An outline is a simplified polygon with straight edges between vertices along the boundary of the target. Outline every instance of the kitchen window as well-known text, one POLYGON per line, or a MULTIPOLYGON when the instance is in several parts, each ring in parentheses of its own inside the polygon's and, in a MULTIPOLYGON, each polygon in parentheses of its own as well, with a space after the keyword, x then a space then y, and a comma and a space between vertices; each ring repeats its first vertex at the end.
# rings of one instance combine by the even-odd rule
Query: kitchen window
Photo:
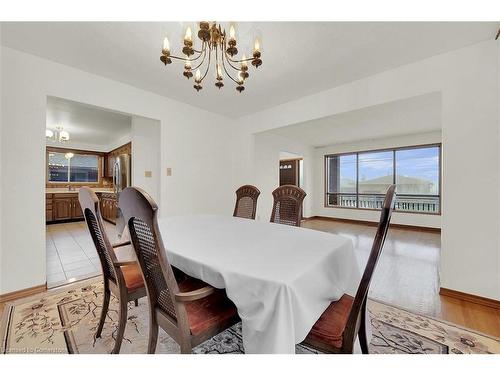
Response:
POLYGON ((80 153, 64 152, 58 152, 48 151, 48 181, 51 183, 99 183, 99 165, 100 159, 98 155, 80 153))
POLYGON ((381 209, 386 190, 390 184, 396 184, 397 190, 397 196, 395 206, 395 211, 437 214, 441 212, 440 180, 441 166, 441 144, 410 147, 358 152, 325 156, 326 186, 325 206, 332 207, 367 209, 381 209))

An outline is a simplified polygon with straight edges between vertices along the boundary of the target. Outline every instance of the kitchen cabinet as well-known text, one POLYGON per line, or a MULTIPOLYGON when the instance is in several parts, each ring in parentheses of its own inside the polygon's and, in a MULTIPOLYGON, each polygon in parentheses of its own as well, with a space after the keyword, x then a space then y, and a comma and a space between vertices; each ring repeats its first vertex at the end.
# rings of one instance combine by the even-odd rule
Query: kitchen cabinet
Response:
POLYGON ((84 214, 79 202, 78 197, 76 197, 71 199, 72 211, 72 219, 84 219, 84 214))
POLYGON ((115 156, 110 154, 107 154, 105 158, 105 177, 108 177, 112 178, 113 176, 113 171, 115 160, 115 156))
POLYGON ((52 194, 46 194, 46 222, 51 222, 53 219, 53 201, 52 194))
POLYGON ((54 194, 46 194, 46 222, 53 222, 69 220, 79 220, 84 219, 84 215, 78 200, 78 193, 58 193, 54 194))
POLYGON ((116 225, 116 217, 118 206, 116 195, 111 193, 102 193, 100 196, 101 214, 104 220, 106 220, 116 225))
POLYGON ((130 142, 117 148, 111 151, 105 155, 104 160, 104 177, 107 177, 112 178, 113 176, 113 172, 114 166, 116 159, 117 156, 121 154, 131 154, 131 144, 130 142))
POLYGON ((66 220, 70 220, 72 215, 72 211, 71 206, 72 199, 70 198, 64 198, 60 197, 58 198, 54 198, 53 203, 54 209, 53 216, 53 220, 55 221, 66 220))

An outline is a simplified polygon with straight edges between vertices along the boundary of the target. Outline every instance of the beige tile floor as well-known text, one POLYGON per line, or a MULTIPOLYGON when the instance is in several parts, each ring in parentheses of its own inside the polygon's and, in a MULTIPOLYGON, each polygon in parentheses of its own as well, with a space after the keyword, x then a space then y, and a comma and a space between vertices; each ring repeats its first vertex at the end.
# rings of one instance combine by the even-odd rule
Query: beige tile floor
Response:
MULTIPOLYGON (((47 283, 49 288, 100 274, 101 270, 97 253, 85 222, 75 222, 46 225, 47 283)), ((118 239, 114 225, 106 222, 106 230, 110 239, 111 243, 117 242, 118 239)))

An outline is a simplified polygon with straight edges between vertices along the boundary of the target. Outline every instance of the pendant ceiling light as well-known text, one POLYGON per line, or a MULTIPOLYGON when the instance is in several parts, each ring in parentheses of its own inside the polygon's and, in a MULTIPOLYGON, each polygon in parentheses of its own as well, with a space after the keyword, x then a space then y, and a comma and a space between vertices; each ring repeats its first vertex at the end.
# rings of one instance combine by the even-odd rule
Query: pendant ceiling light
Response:
POLYGON ((53 130, 49 128, 46 128, 46 139, 49 140, 56 142, 62 143, 70 140, 70 136, 68 132, 64 130, 62 126, 58 126, 53 130))

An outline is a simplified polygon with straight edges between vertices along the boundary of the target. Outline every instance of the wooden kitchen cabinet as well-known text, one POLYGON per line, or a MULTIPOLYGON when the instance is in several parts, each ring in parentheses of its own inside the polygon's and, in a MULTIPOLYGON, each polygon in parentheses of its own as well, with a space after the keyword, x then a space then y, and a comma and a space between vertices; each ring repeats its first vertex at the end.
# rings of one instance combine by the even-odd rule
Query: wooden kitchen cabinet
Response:
POLYGON ((46 222, 50 222, 53 221, 53 201, 52 194, 46 194, 46 222))
POLYGON ((113 176, 113 172, 115 160, 115 156, 111 154, 107 154, 105 158, 105 177, 109 177, 112 178, 113 176))
POLYGON ((53 208, 54 206, 53 215, 53 221, 68 220, 72 219, 72 200, 73 199, 64 197, 64 198, 60 197, 58 198, 54 198, 53 201, 53 208))
POLYGON ((117 156, 121 154, 131 154, 131 144, 130 142, 117 148, 111 151, 105 155, 104 162, 104 177, 108 177, 111 178, 113 177, 113 173, 114 165, 117 156))
POLYGON ((84 215, 78 200, 78 193, 58 193, 54 194, 46 194, 46 222, 53 222, 69 220, 79 220, 84 219, 84 215), (48 196, 52 196, 49 198, 48 196))
POLYGON ((100 197, 101 213, 103 219, 115 224, 116 224, 116 217, 118 204, 117 203, 116 195, 111 193, 102 193, 100 197))
POLYGON ((76 198, 72 198, 71 202, 72 206, 72 219, 83 219, 84 217, 84 215, 77 196, 76 198))

